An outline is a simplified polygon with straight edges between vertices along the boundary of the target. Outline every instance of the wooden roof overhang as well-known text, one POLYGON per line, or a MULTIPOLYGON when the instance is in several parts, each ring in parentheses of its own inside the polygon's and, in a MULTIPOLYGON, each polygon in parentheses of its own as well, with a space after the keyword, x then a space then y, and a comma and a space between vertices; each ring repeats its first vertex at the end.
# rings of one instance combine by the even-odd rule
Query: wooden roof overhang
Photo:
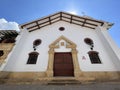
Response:
POLYGON ((13 35, 18 35, 18 32, 15 30, 0 30, 0 37, 4 36, 5 35, 10 35, 8 34, 13 35))
POLYGON ((15 43, 15 39, 19 33, 15 30, 0 30, 0 43, 15 43))
POLYGON ((98 26, 103 26, 104 23, 107 23, 108 25, 107 29, 108 27, 108 29, 114 24, 106 22, 98 20, 93 19, 91 18, 78 16, 71 14, 63 12, 59 12, 59 13, 54 14, 47 17, 36 20, 25 24, 20 25, 20 26, 22 29, 25 28, 28 30, 29 30, 29 32, 39 29, 48 25, 50 25, 54 23, 59 21, 63 21, 73 24, 79 25, 80 26, 89 28, 94 29, 98 26))

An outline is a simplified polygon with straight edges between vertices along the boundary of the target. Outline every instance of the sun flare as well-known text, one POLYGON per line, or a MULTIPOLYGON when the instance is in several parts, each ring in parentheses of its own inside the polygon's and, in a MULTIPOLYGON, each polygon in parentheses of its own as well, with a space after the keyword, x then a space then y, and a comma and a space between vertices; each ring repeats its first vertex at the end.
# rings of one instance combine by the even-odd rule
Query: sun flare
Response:
POLYGON ((75 11, 69 11, 69 13, 76 15, 77 15, 77 12, 75 11))

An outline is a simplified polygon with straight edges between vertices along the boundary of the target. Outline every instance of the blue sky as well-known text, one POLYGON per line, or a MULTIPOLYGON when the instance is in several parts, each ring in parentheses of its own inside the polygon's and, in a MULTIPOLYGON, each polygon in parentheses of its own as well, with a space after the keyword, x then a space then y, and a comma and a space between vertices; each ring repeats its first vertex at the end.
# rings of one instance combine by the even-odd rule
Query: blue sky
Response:
POLYGON ((79 15, 86 15, 94 18, 100 20, 102 20, 114 23, 114 25, 109 31, 110 34, 113 39, 117 44, 120 48, 120 8, 120 0, 0 0, 0 11, 1 11, 0 15, 0 19, 3 18, 7 21, 10 22, 17 22, 18 24, 22 24, 30 21, 35 20, 42 17, 47 16, 51 14, 53 14, 60 11, 71 12, 76 12, 78 16, 79 15))

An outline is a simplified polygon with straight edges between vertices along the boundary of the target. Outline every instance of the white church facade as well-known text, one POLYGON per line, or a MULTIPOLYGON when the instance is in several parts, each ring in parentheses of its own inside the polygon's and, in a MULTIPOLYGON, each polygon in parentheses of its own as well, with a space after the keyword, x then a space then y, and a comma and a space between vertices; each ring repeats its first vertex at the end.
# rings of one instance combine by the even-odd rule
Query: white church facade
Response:
POLYGON ((78 16, 63 12, 58 12, 58 13, 39 19, 31 22, 20 25, 21 30, 19 35, 17 36, 15 45, 3 64, 1 65, 0 69, 3 74, 1 77, 7 78, 7 77, 11 78, 20 79, 29 79, 52 80, 55 78, 60 77, 62 78, 67 77, 78 80, 116 80, 120 79, 120 50, 115 44, 111 38, 108 33, 108 29, 114 24, 107 22, 103 21, 94 19, 93 18, 85 17, 78 16))

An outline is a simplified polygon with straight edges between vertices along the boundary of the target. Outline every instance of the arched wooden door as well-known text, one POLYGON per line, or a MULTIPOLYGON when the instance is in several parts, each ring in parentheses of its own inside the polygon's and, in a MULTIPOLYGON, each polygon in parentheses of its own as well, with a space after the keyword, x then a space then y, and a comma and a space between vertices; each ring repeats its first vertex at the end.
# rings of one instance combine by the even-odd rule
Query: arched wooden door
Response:
POLYGON ((74 76, 74 72, 73 63, 72 56, 71 52, 66 52, 58 53, 58 52, 54 54, 54 63, 53 68, 54 76, 74 76))

